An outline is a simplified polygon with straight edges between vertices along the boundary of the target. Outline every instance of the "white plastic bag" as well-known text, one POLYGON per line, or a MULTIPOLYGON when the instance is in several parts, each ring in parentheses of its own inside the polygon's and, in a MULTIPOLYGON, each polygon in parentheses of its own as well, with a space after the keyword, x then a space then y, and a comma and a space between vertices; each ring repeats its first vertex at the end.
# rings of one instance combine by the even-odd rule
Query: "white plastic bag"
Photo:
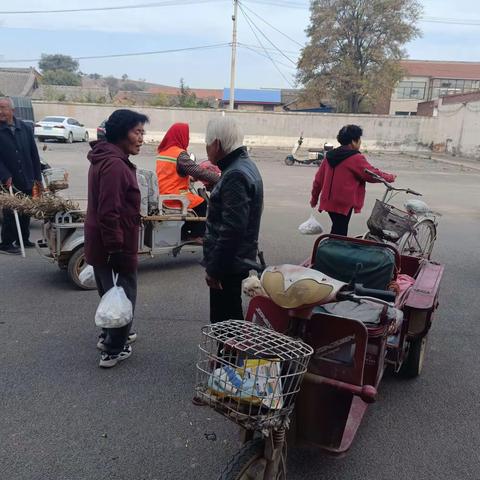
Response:
POLYGON ((316 234, 320 234, 325 230, 315 217, 313 209, 312 212, 308 220, 302 223, 298 228, 299 232, 303 234, 308 235, 316 234))
POLYGON ((97 285, 96 284, 94 273, 94 270, 92 266, 87 264, 82 270, 79 275, 79 280, 82 284, 83 285, 88 288, 93 288, 97 285))
POLYGON ((103 295, 97 309, 95 316, 95 325, 102 328, 120 328, 130 323, 133 318, 133 309, 131 301, 127 297, 123 288, 118 286, 117 287, 118 274, 115 275, 112 270, 113 283, 113 287, 103 295))

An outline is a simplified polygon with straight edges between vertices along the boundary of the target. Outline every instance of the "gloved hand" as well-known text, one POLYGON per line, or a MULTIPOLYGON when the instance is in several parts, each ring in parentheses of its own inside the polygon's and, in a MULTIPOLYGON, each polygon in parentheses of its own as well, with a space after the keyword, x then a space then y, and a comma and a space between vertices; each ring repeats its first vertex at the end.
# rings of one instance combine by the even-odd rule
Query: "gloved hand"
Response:
POLYGON ((125 268, 126 260, 125 256, 123 252, 113 252, 109 254, 107 261, 108 266, 112 268, 116 273, 121 272, 126 272, 125 268))
POLYGON ((12 177, 10 177, 4 182, 4 186, 8 189, 12 186, 13 186, 13 184, 12 177))

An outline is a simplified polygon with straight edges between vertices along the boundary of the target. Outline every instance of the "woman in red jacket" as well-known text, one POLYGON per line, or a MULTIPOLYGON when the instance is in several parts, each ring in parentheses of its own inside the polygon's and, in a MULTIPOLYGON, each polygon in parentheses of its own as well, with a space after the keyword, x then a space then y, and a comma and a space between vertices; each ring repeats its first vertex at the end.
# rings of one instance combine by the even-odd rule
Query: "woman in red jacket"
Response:
POLYGON ((364 205, 365 193, 365 183, 370 182, 374 183, 378 181, 365 172, 365 168, 384 178, 388 182, 394 182, 396 175, 385 173, 372 166, 360 152, 362 129, 356 125, 349 125, 342 127, 336 138, 341 146, 326 153, 326 160, 322 163, 316 174, 313 184, 310 203, 312 208, 316 207, 320 196, 319 211, 326 211, 330 216, 332 223, 331 234, 347 236, 348 232, 348 227, 352 212, 359 213, 364 205))

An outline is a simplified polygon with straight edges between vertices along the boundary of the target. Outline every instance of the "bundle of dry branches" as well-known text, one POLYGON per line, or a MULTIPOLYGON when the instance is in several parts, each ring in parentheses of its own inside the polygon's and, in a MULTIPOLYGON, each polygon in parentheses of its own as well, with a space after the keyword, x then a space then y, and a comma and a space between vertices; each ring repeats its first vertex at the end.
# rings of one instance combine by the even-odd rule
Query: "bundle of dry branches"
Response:
MULTIPOLYGON (((12 196, 8 193, 0 191, 0 208, 4 208, 13 210, 17 210, 19 214, 28 216, 40 220, 46 220, 53 219, 57 213, 75 210, 79 210, 79 206, 76 202, 49 193, 45 193, 37 198, 32 198, 20 193, 12 196)), ((80 211, 77 216, 84 217, 80 211)))

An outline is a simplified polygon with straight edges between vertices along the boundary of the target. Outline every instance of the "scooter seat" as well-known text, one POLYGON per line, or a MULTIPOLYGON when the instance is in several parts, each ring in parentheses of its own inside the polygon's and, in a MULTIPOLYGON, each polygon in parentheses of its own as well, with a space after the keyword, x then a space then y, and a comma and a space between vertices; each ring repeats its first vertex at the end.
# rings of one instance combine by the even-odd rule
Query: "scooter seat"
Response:
POLYGON ((263 272, 261 279, 261 283, 264 289, 267 294, 275 304, 283 308, 293 309, 307 307, 333 301, 337 293, 345 284, 330 277, 318 271, 297 265, 284 264, 284 265, 269 267, 263 272))

